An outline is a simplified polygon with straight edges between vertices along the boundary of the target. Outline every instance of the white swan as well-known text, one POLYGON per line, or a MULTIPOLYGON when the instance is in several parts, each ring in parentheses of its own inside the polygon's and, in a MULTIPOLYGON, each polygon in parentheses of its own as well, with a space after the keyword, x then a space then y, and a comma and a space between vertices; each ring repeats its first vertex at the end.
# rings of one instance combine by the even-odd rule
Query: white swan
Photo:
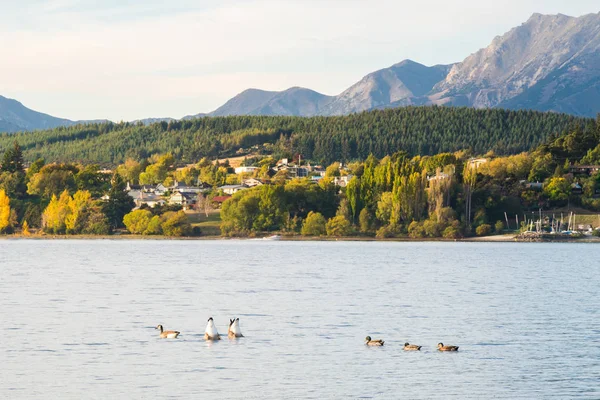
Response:
POLYGON ((207 340, 219 340, 221 339, 219 334, 217 330, 212 317, 211 316, 208 320, 207 325, 205 331, 204 339, 207 340))
POLYGON ((234 318, 236 319, 230 319, 230 322, 228 330, 228 337, 231 338, 236 338, 243 337, 239 324, 239 318, 234 318))

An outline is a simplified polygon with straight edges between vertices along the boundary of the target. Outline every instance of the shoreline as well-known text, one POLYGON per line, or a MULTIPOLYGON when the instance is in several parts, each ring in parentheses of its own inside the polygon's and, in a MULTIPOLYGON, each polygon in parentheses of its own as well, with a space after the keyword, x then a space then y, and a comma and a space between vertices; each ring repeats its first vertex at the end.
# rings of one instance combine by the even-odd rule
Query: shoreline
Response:
POLYGON ((311 237, 298 235, 294 236, 281 236, 276 240, 269 240, 268 236, 260 237, 234 237, 212 236, 184 237, 174 237, 159 235, 151 236, 126 234, 106 235, 34 235, 11 234, 9 235, 0 235, 0 240, 150 240, 163 241, 167 240, 190 241, 238 240, 287 241, 333 241, 356 242, 454 242, 507 243, 511 242, 526 243, 600 243, 600 238, 594 237, 589 237, 568 239, 543 240, 535 241, 519 239, 516 234, 509 234, 457 239, 431 238, 412 238, 406 237, 381 239, 373 237, 354 236, 348 237, 311 237))

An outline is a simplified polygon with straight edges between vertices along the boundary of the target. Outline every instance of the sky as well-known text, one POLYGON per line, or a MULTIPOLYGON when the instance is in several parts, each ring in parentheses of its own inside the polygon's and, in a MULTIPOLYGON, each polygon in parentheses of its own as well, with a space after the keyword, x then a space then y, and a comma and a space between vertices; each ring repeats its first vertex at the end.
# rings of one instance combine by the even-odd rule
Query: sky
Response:
POLYGON ((144 0, 0 0, 0 95, 18 100, 28 107, 54 116, 76 120, 89 119, 132 120, 150 117, 180 117, 214 110, 232 97, 248 88, 280 90, 295 86, 307 87, 328 95, 337 95, 369 73, 407 59, 430 65, 457 62, 490 43, 492 39, 525 22, 534 12, 575 16, 600 12, 599 0, 412 0, 144 0))

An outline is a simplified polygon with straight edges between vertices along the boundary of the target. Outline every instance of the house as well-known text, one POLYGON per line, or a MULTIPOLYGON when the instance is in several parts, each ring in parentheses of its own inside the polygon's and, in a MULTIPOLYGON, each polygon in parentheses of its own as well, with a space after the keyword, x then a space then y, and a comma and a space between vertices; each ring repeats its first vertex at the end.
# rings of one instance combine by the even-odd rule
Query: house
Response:
POLYGON ((185 209, 193 208, 192 207, 196 202, 196 194, 188 193, 174 192, 169 198, 168 203, 174 205, 181 205, 185 209))
POLYGON ((163 196, 168 190, 162 183, 158 183, 160 184, 156 185, 154 192, 156 195, 163 196))
POLYGON ((583 174, 592 175, 592 174, 600 171, 600 165, 582 165, 578 166, 572 165, 569 168, 569 173, 576 174, 583 174))
POLYGON ((137 197, 134 197, 134 203, 139 209, 142 205, 146 205, 152 208, 157 206, 162 206, 166 204, 166 201, 162 197, 152 193, 144 193, 143 191, 139 191, 137 197))
POLYGON ((287 164, 289 165, 280 166, 278 170, 279 171, 287 171, 288 175, 288 177, 292 179, 294 178, 298 178, 307 177, 309 173, 309 172, 308 168, 295 166, 291 165, 287 164))
POLYGON ((335 177, 334 178, 333 183, 338 186, 342 187, 346 187, 349 182, 353 177, 353 175, 343 175, 345 176, 335 177))
POLYGON ((133 185, 129 182, 127 182, 125 190, 129 192, 132 191, 141 191, 145 193, 154 193, 156 189, 156 185, 133 185))
POLYGON ((235 168, 235 174, 250 173, 252 173, 260 168, 253 166, 252 166, 241 166, 235 168))
POLYGON ((583 193, 583 189, 581 185, 578 183, 576 182, 571 185, 571 193, 574 194, 581 194, 583 193))
POLYGON ((236 193, 241 190, 247 189, 248 187, 244 185, 225 185, 218 188, 228 195, 232 195, 236 193))
POLYGON ((313 167, 312 168, 309 164, 308 168, 313 175, 316 176, 324 177, 326 174, 326 169, 319 165, 317 165, 313 167))
POLYGON ((528 182, 524 180, 520 181, 520 182, 525 188, 526 189, 536 191, 541 191, 543 188, 543 183, 537 182, 528 182))
POLYGON ((430 176, 427 177, 428 181, 444 180, 450 178, 450 175, 445 173, 441 173, 439 174, 438 174, 430 176))
POLYGON ((242 184, 248 187, 252 187, 259 186, 264 184, 263 181, 260 180, 255 178, 249 178, 243 180, 242 184))
POLYGON ((478 168, 479 166, 488 162, 488 159, 484 158, 473 158, 469 160, 468 163, 469 168, 478 168))
POLYGON ((226 195, 224 196, 215 196, 212 200, 212 202, 217 204, 220 207, 222 204, 224 202, 232 197, 233 196, 226 195))
POLYGON ((206 190, 206 189, 203 188, 199 186, 189 186, 182 182, 175 181, 174 184, 168 189, 172 192, 176 192, 190 194, 197 194, 206 190))

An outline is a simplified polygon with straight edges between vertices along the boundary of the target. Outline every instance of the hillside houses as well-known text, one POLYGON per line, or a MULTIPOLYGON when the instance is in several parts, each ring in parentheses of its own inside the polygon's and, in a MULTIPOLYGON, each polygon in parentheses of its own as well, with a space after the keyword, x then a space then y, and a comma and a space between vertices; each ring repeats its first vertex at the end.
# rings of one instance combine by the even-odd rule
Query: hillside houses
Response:
POLYGON ((130 197, 132 197, 137 207, 144 205, 151 207, 160 206, 167 204, 181 205, 185 208, 189 208, 196 203, 197 194, 207 191, 211 189, 211 185, 202 184, 195 186, 189 186, 182 182, 175 181, 173 185, 167 187, 162 184, 152 185, 133 185, 128 182, 125 189, 130 197), (169 196, 167 199, 165 196, 169 196))
POLYGON ((218 188, 218 189, 224 192, 225 194, 232 195, 240 191, 248 188, 248 186, 244 185, 225 185, 218 188))

